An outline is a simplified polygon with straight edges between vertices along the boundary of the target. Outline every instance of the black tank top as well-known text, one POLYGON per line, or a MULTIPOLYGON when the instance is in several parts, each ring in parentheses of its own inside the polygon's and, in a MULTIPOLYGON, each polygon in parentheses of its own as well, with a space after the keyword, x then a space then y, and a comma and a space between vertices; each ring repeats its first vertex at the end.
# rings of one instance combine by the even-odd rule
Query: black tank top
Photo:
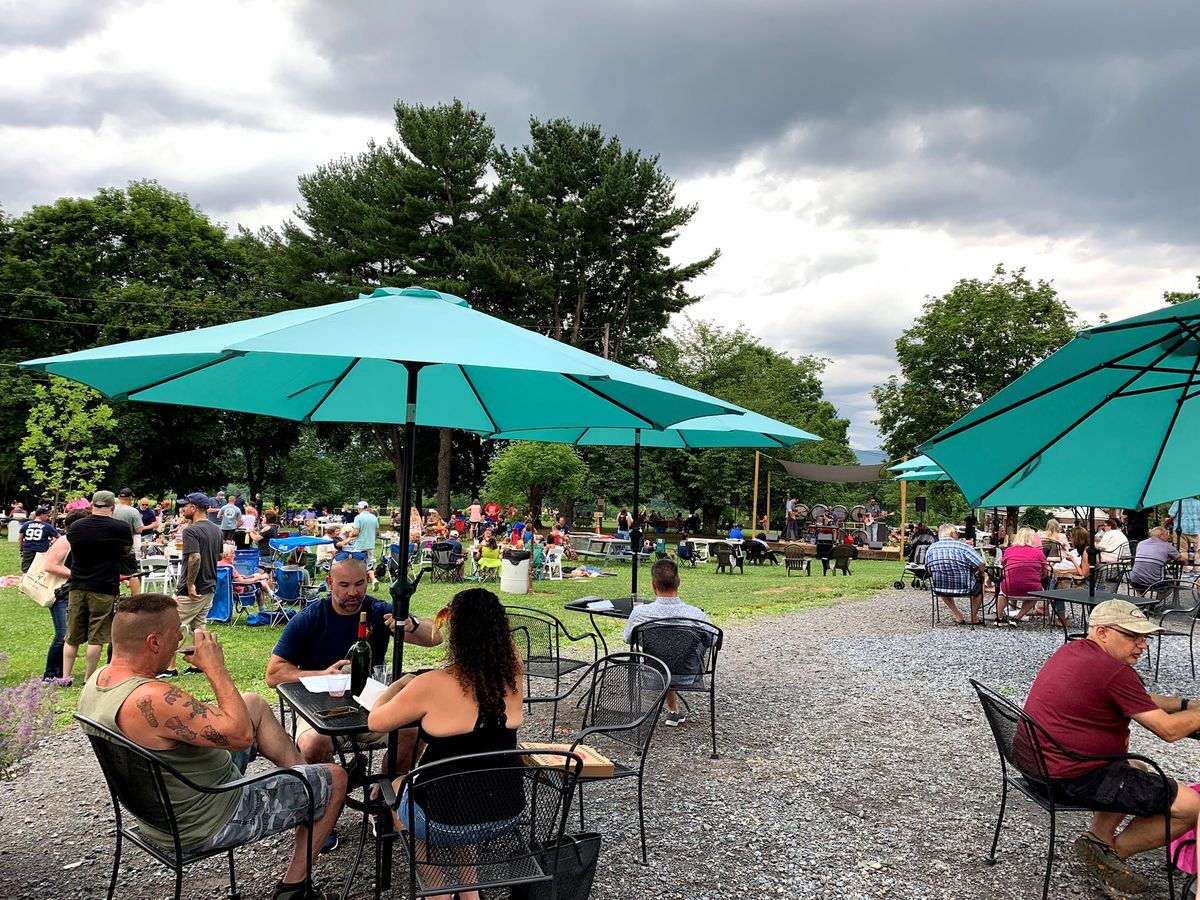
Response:
MULTIPOLYGON (((493 760, 486 762, 486 770, 475 776, 469 775, 477 769, 468 758, 460 764, 451 763, 437 768, 436 778, 422 785, 419 778, 414 780, 414 800, 425 812, 428 819, 450 825, 458 825, 505 820, 519 815, 525 804, 524 783, 518 760, 506 760, 502 765, 513 768, 510 776, 494 771, 500 764, 493 760)), ((502 712, 500 721, 488 724, 478 717, 472 732, 446 736, 430 735, 418 724, 418 737, 427 744, 420 765, 476 754, 516 749, 517 730, 506 727, 506 720, 502 712)))

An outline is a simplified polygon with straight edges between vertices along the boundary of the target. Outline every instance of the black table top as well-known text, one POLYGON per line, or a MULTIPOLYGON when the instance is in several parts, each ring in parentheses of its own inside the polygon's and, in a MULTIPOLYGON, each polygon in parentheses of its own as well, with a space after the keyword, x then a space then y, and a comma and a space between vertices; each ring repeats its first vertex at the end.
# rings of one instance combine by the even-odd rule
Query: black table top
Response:
POLYGON ((1157 597, 1149 596, 1142 597, 1123 594, 1098 589, 1091 595, 1087 587, 1078 587, 1055 590, 1031 591, 1030 596, 1048 600, 1059 600, 1069 603, 1074 603, 1086 606, 1093 606, 1108 600, 1124 600, 1138 607, 1146 607, 1156 605, 1158 601, 1157 597))
POLYGON ((342 697, 332 697, 326 692, 312 693, 300 682, 279 684, 277 691, 290 706, 321 735, 344 737, 370 732, 367 726, 368 713, 355 702, 348 689, 342 697), (328 719, 318 717, 317 712, 350 705, 355 711, 349 714, 328 719))
POLYGON ((632 598, 628 596, 615 598, 602 598, 597 596, 588 596, 564 605, 564 609, 596 615, 625 619, 630 617, 632 610, 632 598), (589 609, 586 605, 603 599, 608 599, 613 605, 613 609, 589 609))

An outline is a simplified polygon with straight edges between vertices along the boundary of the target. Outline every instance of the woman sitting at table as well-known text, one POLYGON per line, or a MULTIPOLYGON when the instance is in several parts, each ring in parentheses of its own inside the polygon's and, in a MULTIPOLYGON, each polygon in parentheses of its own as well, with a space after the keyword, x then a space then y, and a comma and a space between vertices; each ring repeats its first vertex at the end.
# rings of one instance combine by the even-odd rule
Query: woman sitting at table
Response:
MULTIPOLYGON (((471 588, 458 592, 436 617, 447 636, 447 665, 392 685, 378 700, 369 715, 368 726, 375 733, 385 733, 416 722, 420 741, 425 747, 418 764, 423 765, 466 755, 516 749, 518 728, 523 722, 523 670, 504 609, 495 593, 483 588, 471 588)), ((522 778, 498 778, 493 770, 476 789, 469 805, 429 789, 422 791, 419 777, 414 782, 413 808, 410 816, 408 787, 404 788, 393 814, 398 828, 409 831, 416 842, 441 847, 461 847, 501 837, 519 823, 525 802, 522 778), (470 813, 483 808, 494 818, 479 823, 470 813)), ((452 767, 453 772, 471 772, 469 760, 452 767)), ((478 898, 477 892, 463 892, 461 898, 478 898)), ((398 778, 393 784, 399 793, 404 780, 398 778)), ((437 774, 448 774, 452 769, 442 766, 437 774)), ((417 856, 428 857, 423 848, 417 856)))
POLYGON ((1004 552, 1002 560, 1003 576, 1001 583, 1001 598, 998 604, 996 626, 1007 624, 1014 627, 1033 610, 1039 601, 1029 594, 1044 589, 1044 580, 1050 575, 1050 566, 1041 548, 1041 541, 1032 528, 1022 527, 1017 532, 1010 547, 1004 552), (1020 608, 1008 605, 1020 602, 1020 608))
POLYGON ((1070 534, 1071 548, 1065 552, 1061 560, 1053 565, 1053 575, 1056 588, 1062 583, 1069 587, 1086 580, 1090 572, 1090 566, 1086 550, 1090 542, 1087 529, 1082 527, 1075 527, 1070 534))

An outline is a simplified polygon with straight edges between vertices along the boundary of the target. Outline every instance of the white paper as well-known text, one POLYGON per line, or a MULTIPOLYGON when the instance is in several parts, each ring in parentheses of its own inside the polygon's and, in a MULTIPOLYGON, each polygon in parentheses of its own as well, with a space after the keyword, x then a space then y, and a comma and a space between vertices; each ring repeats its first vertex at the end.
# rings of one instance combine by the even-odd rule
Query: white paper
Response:
POLYGON ((587 604, 587 609, 598 611, 615 609, 613 604, 610 600, 605 599, 593 602, 587 604))
POLYGON ((302 676, 300 680, 304 687, 309 691, 315 693, 327 693, 329 689, 328 678, 327 674, 317 676, 302 676))
POLYGON ((353 697, 356 702, 365 709, 370 711, 378 699, 386 689, 386 685, 372 678, 368 678, 364 686, 361 694, 353 697))

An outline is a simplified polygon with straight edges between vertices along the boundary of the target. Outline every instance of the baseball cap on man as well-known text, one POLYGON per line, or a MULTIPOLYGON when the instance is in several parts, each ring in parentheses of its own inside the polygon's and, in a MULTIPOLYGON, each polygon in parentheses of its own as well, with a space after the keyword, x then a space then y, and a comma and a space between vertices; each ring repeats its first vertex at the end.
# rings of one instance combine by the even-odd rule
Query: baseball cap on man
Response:
POLYGON ((199 492, 193 492, 178 498, 177 503, 180 506, 190 503, 198 507, 199 509, 206 510, 210 508, 210 502, 208 496, 199 492))
POLYGON ((112 491, 102 490, 94 493, 91 499, 92 506, 102 508, 115 506, 116 498, 112 491))
POLYGON ((356 508, 362 509, 366 509, 369 505, 367 501, 359 501, 356 508))
POLYGON ((118 496, 123 498, 126 497, 133 497, 134 495, 132 489, 128 487, 124 487, 119 491, 118 496))
POLYGON ((1142 610, 1133 604, 1123 600, 1109 600, 1096 605, 1088 619, 1089 626, 1105 626, 1118 628, 1135 634, 1146 635, 1164 632, 1163 628, 1150 621, 1142 610))

